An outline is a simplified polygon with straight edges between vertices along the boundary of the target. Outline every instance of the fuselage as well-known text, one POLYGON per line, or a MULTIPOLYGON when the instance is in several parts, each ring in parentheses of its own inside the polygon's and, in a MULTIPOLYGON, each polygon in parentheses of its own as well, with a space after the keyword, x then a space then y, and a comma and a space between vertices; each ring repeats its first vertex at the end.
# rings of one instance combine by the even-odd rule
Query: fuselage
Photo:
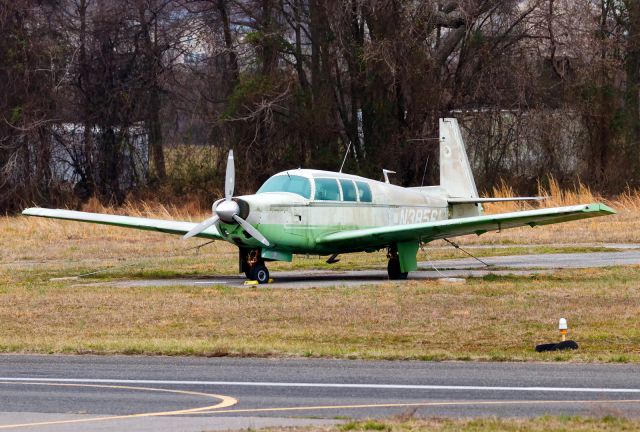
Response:
MULTIPOLYGON (((236 197, 248 205, 247 221, 257 228, 272 244, 273 249, 284 252, 326 254, 364 250, 356 244, 348 250, 330 250, 316 245, 316 239, 322 235, 339 231, 425 222, 447 219, 449 212, 446 195, 406 188, 353 175, 319 170, 295 169, 273 175, 255 194, 236 197)), ((244 232, 239 225, 220 223, 219 230, 224 239, 241 247, 259 247, 260 243, 244 232)))

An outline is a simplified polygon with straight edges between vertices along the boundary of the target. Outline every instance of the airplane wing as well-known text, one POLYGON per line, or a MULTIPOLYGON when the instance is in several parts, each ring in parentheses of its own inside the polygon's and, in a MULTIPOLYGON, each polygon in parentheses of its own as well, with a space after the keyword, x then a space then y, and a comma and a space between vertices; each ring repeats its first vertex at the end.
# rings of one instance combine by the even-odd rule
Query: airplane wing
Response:
MULTIPOLYGON (((156 219, 115 215, 67 210, 40 208, 28 208, 21 213, 24 215, 76 221, 117 226, 122 227, 166 233, 184 235, 197 225, 197 223, 156 219)), ((222 239, 215 226, 209 228, 196 236, 209 239, 222 239)))
POLYGON ((358 246, 377 247, 383 247, 391 243, 416 240, 420 239, 424 242, 474 233, 479 235, 488 231, 512 228, 528 225, 532 227, 612 214, 617 212, 603 204, 595 203, 590 204, 532 210, 482 216, 443 220, 439 221, 404 225, 388 226, 337 232, 327 234, 315 240, 317 244, 343 247, 347 250, 352 249, 355 242, 358 246))

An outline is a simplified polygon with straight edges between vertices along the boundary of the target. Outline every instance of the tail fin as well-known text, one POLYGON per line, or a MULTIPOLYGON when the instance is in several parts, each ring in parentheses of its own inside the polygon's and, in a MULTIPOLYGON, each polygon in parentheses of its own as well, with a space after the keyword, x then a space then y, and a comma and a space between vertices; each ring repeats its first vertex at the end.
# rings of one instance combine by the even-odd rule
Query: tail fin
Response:
POLYGON ((440 186, 446 190, 450 197, 461 198, 477 198, 478 194, 457 120, 453 118, 440 119, 439 127, 440 131, 440 186))
MULTIPOLYGON (((440 186, 446 191, 450 198, 468 199, 478 198, 478 194, 460 130, 457 120, 453 118, 440 119, 439 127, 440 133, 440 186)), ((482 208, 479 203, 473 204, 461 203, 453 206, 453 211, 456 217, 475 216, 481 214, 482 208)))

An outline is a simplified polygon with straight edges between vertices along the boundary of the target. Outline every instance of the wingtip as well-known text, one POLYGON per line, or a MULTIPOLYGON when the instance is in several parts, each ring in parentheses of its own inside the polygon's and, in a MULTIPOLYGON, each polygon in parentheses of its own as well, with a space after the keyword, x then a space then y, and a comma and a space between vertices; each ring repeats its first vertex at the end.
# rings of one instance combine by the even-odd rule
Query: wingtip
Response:
POLYGON ((594 204, 589 204, 587 207, 589 211, 600 212, 607 214, 617 214, 616 210, 602 203, 592 203, 594 204))
POLYGON ((37 215, 38 213, 41 209, 37 207, 30 207, 32 208, 27 208, 22 211, 21 214, 24 215, 37 215))

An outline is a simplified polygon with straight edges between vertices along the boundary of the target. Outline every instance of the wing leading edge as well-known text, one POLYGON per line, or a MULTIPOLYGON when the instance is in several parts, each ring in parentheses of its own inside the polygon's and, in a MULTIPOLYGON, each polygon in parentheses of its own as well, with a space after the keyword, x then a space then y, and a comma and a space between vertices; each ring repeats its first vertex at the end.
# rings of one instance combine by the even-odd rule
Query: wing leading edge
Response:
POLYGON ((369 247, 382 247, 391 243, 408 241, 420 239, 425 242, 445 238, 475 233, 479 235, 492 230, 500 230, 528 225, 532 227, 612 214, 616 213, 613 209, 603 204, 596 203, 590 204, 540 209, 499 214, 446 220, 414 224, 379 227, 331 233, 316 239, 317 244, 337 246, 352 246, 354 241, 369 247))
MULTIPOLYGON (((101 224, 166 233, 184 235, 197 225, 197 223, 146 218, 84 212, 67 210, 40 208, 28 208, 21 213, 24 215, 75 221, 101 224)), ((221 239, 220 235, 215 227, 211 227, 198 235, 198 237, 213 239, 221 239)))

